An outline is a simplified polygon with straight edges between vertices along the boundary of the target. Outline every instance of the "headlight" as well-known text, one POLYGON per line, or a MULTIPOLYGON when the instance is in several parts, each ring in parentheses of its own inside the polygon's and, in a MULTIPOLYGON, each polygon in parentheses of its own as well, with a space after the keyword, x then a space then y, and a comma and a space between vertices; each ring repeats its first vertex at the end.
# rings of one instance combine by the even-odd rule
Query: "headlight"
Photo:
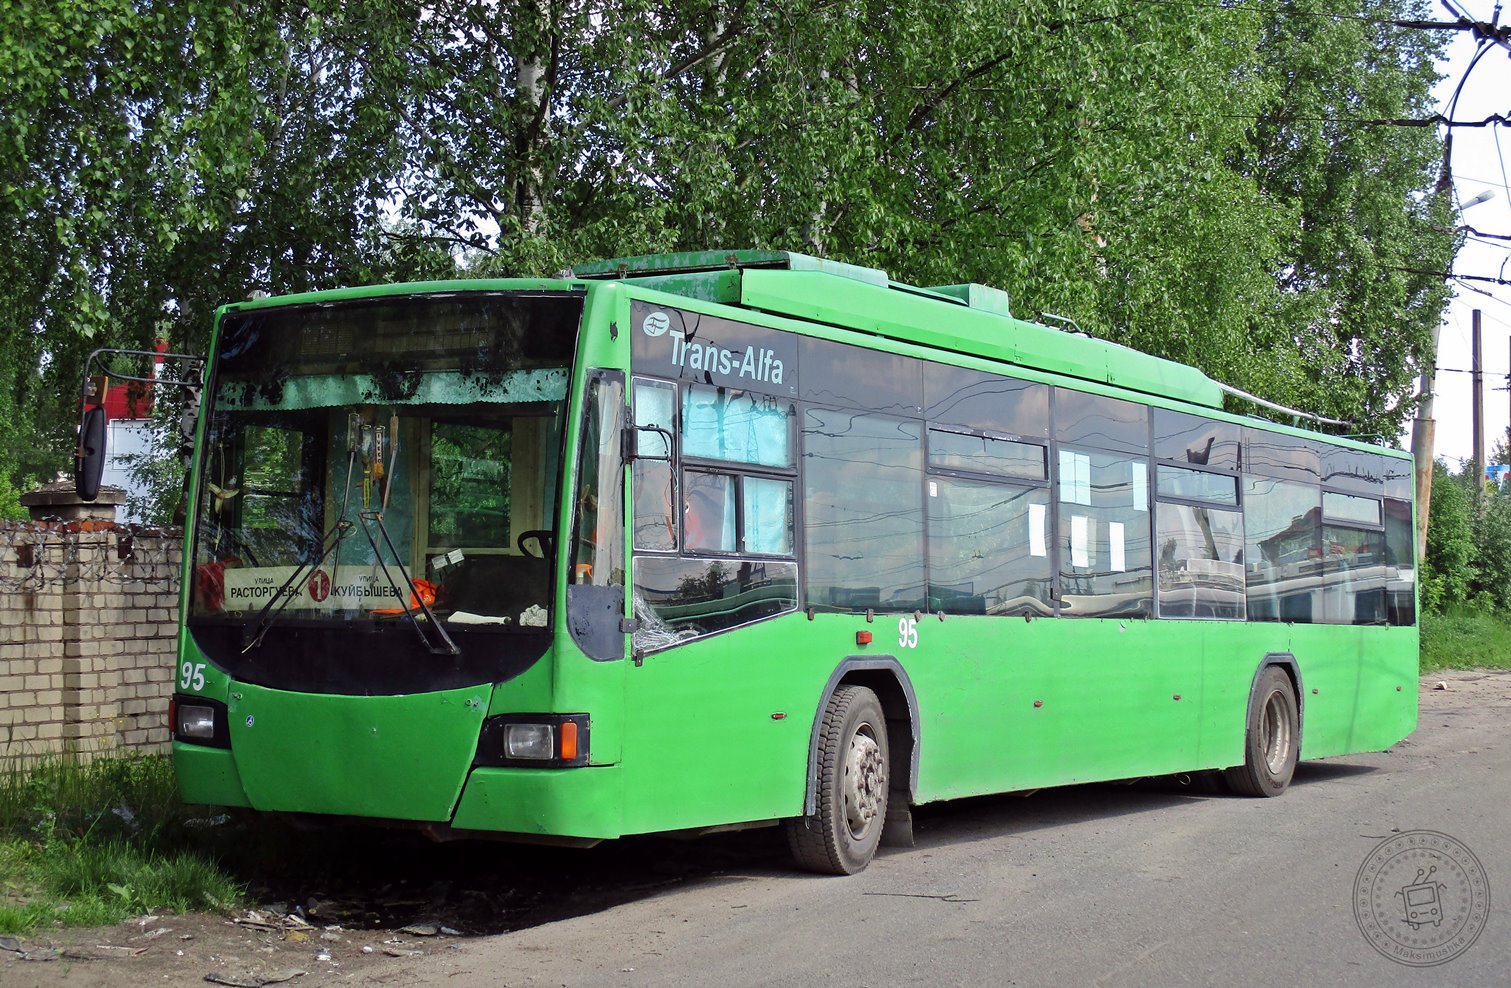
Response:
POLYGON ((215 715, 212 707, 186 704, 178 706, 175 733, 184 738, 209 739, 214 737, 215 715))
POLYGON ((554 731, 551 725, 519 723, 506 725, 504 735, 505 756, 512 759, 524 759, 547 760, 554 757, 554 731))
POLYGON ((505 766, 512 765, 545 768, 559 768, 589 765, 589 739, 590 717, 586 714, 542 714, 520 713, 493 716, 484 719, 474 764, 480 766, 505 766))
POLYGON ((225 705, 218 701, 198 696, 177 694, 170 698, 169 711, 169 724, 174 740, 187 743, 212 747, 230 748, 228 714, 225 705))

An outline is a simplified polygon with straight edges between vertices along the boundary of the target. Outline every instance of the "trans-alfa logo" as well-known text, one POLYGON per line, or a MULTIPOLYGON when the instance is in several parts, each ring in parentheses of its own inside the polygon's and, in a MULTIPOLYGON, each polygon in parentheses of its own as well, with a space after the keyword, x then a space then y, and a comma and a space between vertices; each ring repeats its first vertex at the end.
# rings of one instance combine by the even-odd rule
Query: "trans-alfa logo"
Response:
POLYGON ((670 326, 670 320, 666 313, 657 311, 647 315, 642 324, 642 330, 645 335, 652 338, 660 337, 667 333, 670 326))

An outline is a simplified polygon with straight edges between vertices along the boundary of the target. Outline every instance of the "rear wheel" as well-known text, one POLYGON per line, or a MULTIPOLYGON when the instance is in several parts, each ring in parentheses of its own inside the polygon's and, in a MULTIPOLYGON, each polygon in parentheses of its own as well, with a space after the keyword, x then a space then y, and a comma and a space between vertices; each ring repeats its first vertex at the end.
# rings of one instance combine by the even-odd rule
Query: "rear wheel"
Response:
POLYGON ((1281 795, 1291 781, 1298 758, 1300 737, 1297 699, 1290 678, 1281 667, 1271 666, 1264 669, 1257 682, 1249 703, 1244 764, 1224 770, 1223 777, 1232 791, 1240 795, 1269 797, 1281 795))
POLYGON ((820 728, 817 761, 816 813, 785 823, 791 849, 798 864, 805 869, 828 874, 854 874, 864 869, 875 854, 887 814, 889 752, 884 713, 876 694, 865 687, 843 686, 829 698, 820 728))

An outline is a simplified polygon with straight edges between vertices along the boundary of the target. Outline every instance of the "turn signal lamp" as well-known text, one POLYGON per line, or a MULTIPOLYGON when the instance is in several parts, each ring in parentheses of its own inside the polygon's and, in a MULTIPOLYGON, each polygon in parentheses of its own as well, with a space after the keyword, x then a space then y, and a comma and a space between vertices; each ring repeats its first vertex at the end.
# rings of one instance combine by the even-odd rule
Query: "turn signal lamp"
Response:
POLYGON ((855 636, 856 644, 862 646, 871 644, 873 640, 873 632, 866 630, 857 631, 855 636))

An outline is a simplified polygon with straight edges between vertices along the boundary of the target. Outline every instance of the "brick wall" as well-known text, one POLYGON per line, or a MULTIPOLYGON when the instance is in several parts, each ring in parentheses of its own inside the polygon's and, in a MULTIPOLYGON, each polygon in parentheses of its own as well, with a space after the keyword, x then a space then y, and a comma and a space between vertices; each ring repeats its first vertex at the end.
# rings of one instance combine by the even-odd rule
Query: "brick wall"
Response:
POLYGON ((0 521, 0 756, 72 749, 84 753, 165 751, 168 745, 167 702, 173 688, 182 534, 176 530, 144 528, 97 521, 24 523, 0 521))

